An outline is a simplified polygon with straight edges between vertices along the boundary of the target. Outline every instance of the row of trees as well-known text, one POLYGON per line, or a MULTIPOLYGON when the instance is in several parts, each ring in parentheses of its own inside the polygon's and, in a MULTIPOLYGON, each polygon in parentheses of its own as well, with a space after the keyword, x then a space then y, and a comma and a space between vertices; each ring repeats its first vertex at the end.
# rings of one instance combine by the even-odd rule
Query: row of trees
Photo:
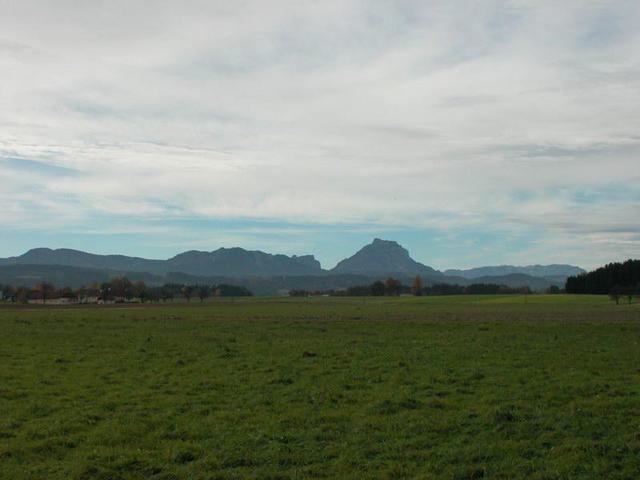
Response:
POLYGON ((0 300, 25 303, 31 300, 40 300, 45 304, 48 300, 59 299, 65 299, 69 302, 92 302, 96 301, 111 302, 130 302, 135 300, 140 302, 155 301, 170 301, 180 297, 188 301, 196 298, 202 301, 209 297, 252 296, 252 292, 244 287, 226 284, 210 285, 187 285, 174 283, 151 287, 141 281, 133 282, 123 276, 103 283, 96 283, 76 289, 72 289, 68 287, 58 288, 49 282, 43 282, 32 288, 22 286, 0 285, 0 300))
POLYGON ((0 301, 20 302, 25 303, 30 300, 38 299, 44 302, 51 299, 58 299, 60 298, 73 299, 77 298, 77 292, 67 287, 58 290, 53 284, 44 282, 33 288, 22 286, 15 287, 11 285, 0 285, 0 301))
POLYGON ((357 286, 348 287, 346 290, 320 290, 312 291, 301 289, 294 289, 289 291, 289 295, 298 297, 303 296, 326 295, 335 296, 397 296, 401 294, 405 294, 410 292, 411 288, 404 285, 398 280, 393 278, 389 278, 385 281, 377 281, 369 285, 357 286))
POLYGON ((442 283, 443 284, 435 284, 430 287, 425 287, 422 291, 422 295, 474 295, 507 294, 532 294, 531 290, 528 286, 518 287, 509 287, 504 285, 494 284, 473 284, 466 286, 446 284, 442 283))
POLYGON ((566 289, 567 293, 583 294, 610 294, 614 288, 636 288, 640 283, 640 260, 628 260, 622 263, 617 262, 608 264, 593 271, 580 275, 569 277, 566 282, 566 289))
MULTIPOLYGON (((369 285, 353 286, 346 289, 337 291, 333 290, 323 291, 290 290, 290 296, 328 295, 339 296, 394 296, 410 294, 415 296, 428 295, 452 295, 475 294, 527 294, 531 293, 530 287, 520 287, 516 288, 495 284, 474 284, 466 286, 447 284, 443 283, 430 286, 424 286, 421 277, 417 275, 410 286, 402 284, 399 280, 390 277, 385 281, 376 281, 369 285)), ((560 293, 559 287, 555 287, 550 293, 560 293)))

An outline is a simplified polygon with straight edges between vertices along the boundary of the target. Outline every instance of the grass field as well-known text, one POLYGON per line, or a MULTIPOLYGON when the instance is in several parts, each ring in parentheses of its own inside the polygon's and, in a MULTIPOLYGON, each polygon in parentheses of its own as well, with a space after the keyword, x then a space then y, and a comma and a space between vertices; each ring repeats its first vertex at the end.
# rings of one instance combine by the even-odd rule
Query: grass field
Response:
POLYGON ((341 298, 221 300, 204 304, 130 307, 32 308, 0 307, 0 479, 121 479, 326 478, 573 479, 577 478, 640 479, 640 305, 615 305, 604 297, 546 296, 418 297, 414 298, 341 298))

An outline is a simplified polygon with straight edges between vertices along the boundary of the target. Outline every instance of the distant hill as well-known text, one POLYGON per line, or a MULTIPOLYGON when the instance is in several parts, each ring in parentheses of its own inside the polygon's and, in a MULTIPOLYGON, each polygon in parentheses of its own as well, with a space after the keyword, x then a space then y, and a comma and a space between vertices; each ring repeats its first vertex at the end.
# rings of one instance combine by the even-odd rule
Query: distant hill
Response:
POLYGON ((0 259, 0 265, 51 265, 75 267, 94 269, 100 269, 130 271, 141 271, 151 273, 161 273, 164 271, 163 266, 164 261, 160 260, 152 260, 136 257, 132 257, 121 255, 99 255, 71 249, 66 249, 34 248, 19 256, 0 259))
POLYGON ((258 295, 282 294, 291 289, 324 290, 346 288, 351 286, 368 284, 375 280, 395 277, 409 285, 417 274, 422 277, 424 285, 439 283, 466 285, 473 283, 493 283, 512 287, 529 286, 532 290, 541 291, 552 285, 563 286, 568 274, 583 273, 581 268, 565 265, 516 267, 512 266, 484 267, 467 270, 448 270, 443 273, 412 259, 408 251, 395 241, 375 239, 352 256, 341 261, 331 270, 323 270, 320 264, 312 255, 292 256, 245 250, 241 248, 222 248, 212 251, 187 251, 166 260, 156 260, 120 255, 100 255, 69 249, 36 248, 16 257, 0 259, 0 282, 16 285, 33 286, 45 280, 59 286, 77 287, 94 282, 102 282, 117 276, 126 276, 132 280, 141 280, 150 285, 159 285, 172 282, 198 284, 228 283, 247 287, 258 295))
POLYGON ((501 276, 515 274, 523 274, 535 277, 554 279, 558 279, 580 274, 586 272, 582 268, 570 265, 556 264, 550 265, 540 265, 518 266, 507 265, 497 266, 489 266, 469 269, 467 270, 456 270, 452 269, 444 271, 444 274, 450 276, 457 276, 469 279, 473 279, 490 276, 501 276))
POLYGON ((7 284, 15 286, 35 287, 43 282, 49 282, 58 287, 66 287, 77 288, 89 285, 95 282, 100 283, 105 282, 112 278, 125 276, 133 281, 143 281, 149 285, 162 285, 166 281, 164 277, 144 272, 137 272, 88 268, 59 265, 0 265, 0 284, 7 284))
MULTIPOLYGON (((198 276, 173 271, 163 275, 157 275, 144 272, 98 269, 56 265, 0 265, 0 284, 7 284, 15 286, 35 287, 44 282, 48 282, 60 287, 66 287, 77 288, 89 285, 95 282, 102 283, 116 277, 126 277, 132 281, 143 281, 150 286, 160 286, 166 283, 211 285, 223 283, 247 287, 256 295, 286 295, 291 289, 318 290, 345 289, 352 286, 371 284, 375 279, 366 276, 345 274, 339 275, 305 275, 262 277, 258 276, 242 277, 216 276, 198 276)), ((410 278, 404 278, 405 283, 410 281, 410 278)))
POLYGON ((256 276, 299 275, 322 274, 320 263, 312 256, 299 256, 273 255, 258 251, 248 251, 241 248, 221 248, 212 252, 192 251, 185 252, 167 260, 155 260, 119 255, 98 255, 70 249, 58 249, 38 248, 30 250, 21 256, 0 259, 0 265, 54 265, 118 271, 143 272, 161 275, 171 272, 180 272, 192 275, 256 276))
POLYGON ((180 254, 166 261, 166 271, 181 272, 196 275, 221 275, 237 277, 265 277, 287 275, 307 275, 324 273, 320 264, 312 255, 300 256, 288 256, 280 254, 273 255, 259 251, 248 251, 241 248, 221 248, 211 252, 191 251, 180 254))
MULTIPOLYGON (((377 276, 346 274, 303 275, 262 277, 197 276, 178 272, 172 272, 162 275, 131 271, 100 269, 54 265, 0 265, 0 284, 8 284, 18 286, 35 287, 43 282, 50 282, 59 287, 66 286, 73 288, 78 288, 95 282, 100 283, 105 282, 115 277, 125 276, 132 281, 143 281, 150 286, 158 286, 169 283, 210 285, 224 283, 246 287, 256 295, 286 295, 289 290, 298 289, 313 291, 320 290, 343 289, 353 286, 367 285, 378 279, 386 279, 385 275, 377 276)), ((544 291, 553 283, 561 287, 563 284, 521 274, 514 274, 505 276, 491 277, 483 277, 471 280, 460 277, 440 277, 436 279, 424 279, 425 286, 441 283, 464 285, 475 283, 497 284, 513 287, 529 286, 533 291, 544 291)), ((410 285, 413 279, 411 275, 395 276, 406 285, 410 285)))
POLYGON ((512 274, 492 276, 486 276, 470 279, 466 279, 467 284, 492 284, 503 285, 515 288, 527 286, 532 290, 540 292, 544 291, 552 285, 560 287, 564 287, 564 281, 559 282, 540 277, 536 277, 520 273, 512 273, 512 274))
POLYGON ((444 278, 441 272, 416 261, 411 258, 408 251, 396 242, 375 238, 371 244, 365 246, 352 256, 339 262, 330 272, 334 274, 354 274, 371 276, 398 275, 406 275, 411 276, 420 275, 426 279, 444 278))

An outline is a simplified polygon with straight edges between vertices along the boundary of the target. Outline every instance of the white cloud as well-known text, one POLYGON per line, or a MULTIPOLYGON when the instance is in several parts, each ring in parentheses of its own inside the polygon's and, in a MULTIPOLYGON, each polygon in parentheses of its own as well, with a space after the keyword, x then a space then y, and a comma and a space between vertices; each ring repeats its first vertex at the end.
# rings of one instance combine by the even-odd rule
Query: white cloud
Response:
POLYGON ((635 23, 640 11, 638 2, 398 2, 341 0, 324 2, 61 2, 28 1, 0 3, 0 157, 33 160, 79 171, 79 176, 26 175, 7 167, 0 174, 0 201, 11 206, 0 211, 0 219, 5 225, 25 228, 55 215, 59 224, 89 222, 94 214, 122 214, 123 220, 147 217, 255 218, 310 223, 368 223, 434 227, 447 231, 463 228, 534 230, 547 233, 549 252, 566 236, 576 235, 596 249, 602 231, 615 224, 618 245, 627 245, 630 254, 640 253, 634 236, 639 192, 637 167, 640 150, 640 34, 635 23), (599 200, 596 207, 575 202, 578 193, 621 185, 628 196, 599 200), (526 200, 513 201, 525 190, 526 200))

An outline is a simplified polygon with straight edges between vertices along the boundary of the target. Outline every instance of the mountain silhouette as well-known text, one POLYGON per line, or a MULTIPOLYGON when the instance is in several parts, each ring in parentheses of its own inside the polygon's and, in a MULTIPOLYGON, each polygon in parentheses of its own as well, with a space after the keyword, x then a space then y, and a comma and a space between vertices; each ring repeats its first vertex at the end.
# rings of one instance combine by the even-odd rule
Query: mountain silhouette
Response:
POLYGON ((408 284, 417 275, 421 276, 425 284, 443 283, 465 285, 476 283, 491 283, 512 286, 527 286, 540 291, 551 285, 563 286, 567 276, 584 272, 580 268, 568 265, 538 265, 523 267, 509 266, 487 267, 465 270, 448 270, 443 273, 413 259, 407 250, 395 241, 376 238, 353 255, 341 261, 332 270, 324 270, 313 255, 290 256, 240 248, 222 248, 212 251, 186 251, 166 260, 159 260, 119 255, 99 255, 71 249, 36 248, 16 257, 0 259, 0 282, 18 285, 32 285, 45 280, 61 285, 77 286, 118 276, 124 276, 154 284, 169 282, 199 283, 227 281, 251 287, 262 294, 280 294, 288 289, 305 288, 312 290, 336 288, 366 284, 374 280, 395 277, 408 284))
POLYGON ((240 248, 221 248, 212 252, 190 251, 179 254, 167 260, 155 260, 119 255, 98 255, 70 249, 58 249, 38 248, 31 250, 20 256, 0 260, 0 265, 53 265, 110 270, 164 274, 172 272, 178 272, 191 275, 208 276, 224 275, 230 277, 323 274, 320 264, 312 255, 300 256, 273 255, 259 251, 250 251, 240 248))
POLYGON ((377 238, 370 244, 365 246, 352 256, 339 262, 331 271, 334 274, 353 274, 374 276, 385 275, 402 275, 407 276, 420 275, 426 278, 436 278, 445 277, 442 273, 412 259, 407 250, 395 241, 385 240, 377 238))

